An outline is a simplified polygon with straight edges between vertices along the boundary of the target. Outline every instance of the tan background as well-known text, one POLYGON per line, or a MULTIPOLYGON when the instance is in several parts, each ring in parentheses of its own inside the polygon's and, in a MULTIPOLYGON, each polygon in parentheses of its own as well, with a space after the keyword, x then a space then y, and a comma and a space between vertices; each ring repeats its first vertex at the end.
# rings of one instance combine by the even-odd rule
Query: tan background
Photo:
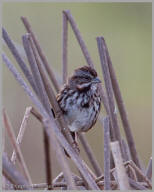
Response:
MULTIPOLYGON (((20 18, 22 16, 26 16, 30 22, 34 31, 35 31, 48 60, 57 73, 61 74, 62 69, 61 64, 61 44, 62 22, 62 10, 69 8, 76 21, 97 69, 97 71, 103 81, 97 48, 96 39, 97 36, 104 36, 108 46, 111 57, 118 79, 127 110, 135 141, 138 153, 146 166, 152 152, 152 75, 152 10, 151 3, 5 3, 2 8, 3 12, 3 16, 2 21, 3 25, 20 50, 21 54, 23 55, 21 36, 26 32, 20 18)), ((21 148, 32 177, 34 183, 45 182, 44 158, 42 130, 40 125, 32 116, 28 123, 28 127, 25 133, 21 148)), ((11 121, 16 133, 18 132, 26 107, 32 105, 29 99, 18 84, 5 66, 3 64, 3 103, 10 117, 11 121)), ((70 27, 69 28, 68 56, 69 70, 69 75, 76 68, 86 64, 86 63, 70 27)), ((103 135, 101 126, 98 121, 95 127, 86 134, 89 142, 103 170, 103 135)), ((5 149, 10 156, 12 152, 12 148, 6 136, 6 142, 5 149)), ((4 50, 15 65, 19 69, 15 61, 12 57, 5 45, 4 50)), ((53 157, 54 176, 58 173, 59 169, 53 157)), ((83 151, 82 154, 85 158, 83 151)))

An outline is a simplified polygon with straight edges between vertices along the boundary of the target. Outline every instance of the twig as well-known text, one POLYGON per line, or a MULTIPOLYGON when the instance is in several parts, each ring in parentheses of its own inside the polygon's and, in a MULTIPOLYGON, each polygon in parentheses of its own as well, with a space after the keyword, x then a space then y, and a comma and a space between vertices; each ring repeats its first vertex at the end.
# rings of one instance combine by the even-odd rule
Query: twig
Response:
POLYGON ((74 20, 74 18, 73 18, 71 13, 70 10, 64 10, 63 12, 67 17, 67 18, 70 23, 76 37, 80 46, 84 56, 88 64, 92 67, 94 67, 94 65, 90 56, 87 50, 87 48, 83 40, 79 30, 74 20))
POLYGON ((142 185, 138 182, 134 181, 133 179, 129 178, 129 182, 130 186, 134 188, 136 190, 149 190, 147 188, 142 185))
POLYGON ((19 146, 16 142, 16 139, 15 134, 13 128, 14 127, 12 127, 7 114, 6 113, 5 109, 3 109, 3 121, 5 128, 6 129, 11 142, 14 149, 17 155, 17 157, 19 161, 21 170, 23 171, 25 177, 28 181, 31 185, 32 183, 32 181, 27 167, 25 162, 21 151, 19 146))
POLYGON ((128 145, 124 139, 122 139, 122 143, 124 154, 124 161, 130 161, 131 159, 130 151, 128 145))
POLYGON ((29 36, 30 44, 35 58, 36 62, 37 65, 44 84, 45 89, 50 102, 53 108, 55 114, 55 118, 57 118, 58 119, 60 124, 62 128, 61 130, 67 138, 70 143, 73 144, 74 142, 74 141, 66 124, 66 122, 65 122, 63 117, 62 116, 62 112, 57 102, 56 97, 52 88, 50 85, 50 84, 47 77, 46 76, 42 66, 40 62, 35 48, 32 40, 31 36, 29 36))
POLYGON ((64 176, 63 172, 60 172, 53 180, 53 184, 56 182, 60 182, 64 177, 64 176))
POLYGON ((62 59, 63 75, 63 84, 66 83, 67 79, 67 71, 68 73, 67 66, 67 49, 68 33, 68 23, 66 15, 63 13, 63 25, 62 40, 62 59))
POLYGON ((46 57, 45 56, 37 39, 27 19, 28 18, 22 17, 21 18, 21 19, 27 31, 31 34, 32 38, 35 43, 35 45, 38 51, 40 57, 45 67, 51 81, 55 83, 52 84, 55 86, 56 91, 60 90, 59 89, 59 85, 58 82, 57 82, 54 74, 50 67, 46 57))
POLYGON ((35 118, 39 120, 41 123, 43 118, 42 115, 33 107, 32 106, 31 113, 32 114, 33 114, 35 118))
POLYGON ((136 164, 132 161, 130 161, 130 165, 135 169, 136 173, 137 173, 142 177, 145 182, 147 182, 148 186, 152 189, 152 185, 150 181, 147 177, 147 176, 143 174, 142 170, 136 166, 136 164))
POLYGON ((96 159, 90 146, 88 142, 85 137, 84 133, 77 134, 79 135, 79 138, 86 153, 90 162, 91 162, 91 166, 92 165, 95 172, 97 176, 100 176, 102 173, 102 171, 96 159))
POLYGON ((151 157, 148 164, 146 171, 146 174, 147 178, 151 180, 152 176, 152 157, 151 157))
MULTIPOLYGON (((104 175, 99 176, 97 179, 96 177, 96 181, 95 179, 96 183, 104 179, 104 175)), ((130 161, 125 162, 123 164, 124 166, 128 166, 130 163, 130 161)), ((110 174, 111 174, 117 169, 115 168, 111 169, 110 170, 110 174)))
POLYGON ((108 95, 109 111, 109 115, 111 123, 112 129, 113 134, 114 132, 113 138, 114 136, 114 140, 118 140, 119 142, 122 153, 123 156, 123 154, 121 142, 121 138, 120 129, 118 124, 117 115, 113 112, 115 111, 115 107, 113 93, 111 81, 109 72, 108 67, 107 60, 105 52, 105 48, 103 42, 103 37, 97 37, 97 44, 99 52, 99 53, 101 64, 104 79, 107 95, 108 95))
POLYGON ((33 77, 32 76, 27 67, 25 63, 21 57, 13 42, 10 38, 8 34, 4 28, 2 28, 2 32, 3 38, 5 41, 8 47, 16 60, 20 67, 26 77, 30 84, 33 88, 35 91, 36 92, 37 92, 33 77))
POLYGON ((111 189, 110 184, 110 136, 109 121, 109 117, 105 117, 107 118, 104 118, 104 190, 109 190, 111 189))
MULTIPOLYGON (((79 156, 75 153, 73 149, 67 141, 60 131, 60 130, 52 117, 48 117, 50 116, 46 113, 46 111, 40 102, 37 98, 32 92, 24 81, 23 79, 16 69, 12 64, 5 54, 3 52, 2 57, 2 58, 4 62, 8 68, 13 74, 15 78, 18 82, 23 88, 24 90, 31 99, 34 104, 35 104, 37 108, 44 118, 46 118, 49 120, 50 128, 51 129, 46 129, 48 135, 50 137, 54 130, 54 132, 58 140, 65 149, 70 156, 72 160, 73 160, 77 167, 82 173, 84 177, 87 181, 91 189, 99 189, 95 182, 91 176, 87 171, 84 166, 79 156)), ((51 141, 52 138, 50 138, 50 141, 51 141)))
POLYGON ((104 46, 104 52, 106 52, 107 62, 108 60, 108 67, 110 72, 111 82, 112 80, 112 85, 113 89, 117 104, 119 109, 120 115, 124 129, 126 136, 129 147, 131 154, 133 160, 138 167, 141 168, 140 162, 139 159, 135 145, 135 143, 131 129, 128 119, 128 118, 124 103, 121 93, 120 89, 116 76, 112 63, 111 58, 110 58, 106 43, 105 42, 104 38, 102 38, 102 39, 104 46))
MULTIPOLYGON (((24 117, 21 124, 18 134, 16 141, 17 145, 21 144, 21 142, 23 138, 24 133, 27 125, 27 122, 29 118, 30 113, 32 109, 32 107, 27 107, 25 112, 24 117)), ((14 165, 16 161, 16 154, 15 150, 14 150, 11 157, 11 161, 12 161, 14 165)))
POLYGON ((121 153, 120 147, 118 141, 114 141, 116 142, 111 142, 111 147, 114 160, 116 168, 118 182, 120 190, 126 190, 130 189, 130 188, 127 175, 124 167, 122 158, 121 153))
MULTIPOLYGON (((76 189, 76 187, 72 176, 71 171, 67 162, 66 157, 64 154, 62 147, 60 146, 58 142, 56 137, 55 136, 54 131, 53 134, 52 134, 50 139, 52 139, 52 143, 54 144, 54 148, 52 149, 54 149, 56 153, 57 159, 58 160, 61 167, 64 172, 65 175, 64 176, 66 180, 68 185, 68 189, 71 190, 76 189)), ((45 128, 47 129, 51 129, 50 124, 49 126, 49 121, 45 119, 44 118, 43 123, 45 128)))
MULTIPOLYGON (((49 106, 49 103, 47 95, 45 93, 45 89, 39 72, 38 67, 34 58, 30 45, 28 38, 29 38, 29 36, 28 34, 23 36, 23 43, 26 54, 31 68, 32 73, 34 77, 34 79, 36 86, 38 95, 42 103, 49 114, 52 115, 51 111, 48 106, 49 106)), ((49 139, 46 132, 45 133, 45 129, 43 129, 44 143, 45 158, 46 172, 46 177, 49 188, 47 189, 51 189, 52 183, 52 169, 50 155, 50 144, 48 140, 49 139)))
POLYGON ((12 183, 13 183, 15 188, 22 189, 31 189, 34 187, 30 187, 29 183, 25 179, 16 169, 13 164, 12 165, 8 158, 6 154, 4 153, 3 152, 2 161, 2 171, 4 176, 12 183))
POLYGON ((129 165, 127 167, 129 174, 128 172, 128 176, 134 180, 135 181, 137 181, 137 178, 135 170, 129 165))

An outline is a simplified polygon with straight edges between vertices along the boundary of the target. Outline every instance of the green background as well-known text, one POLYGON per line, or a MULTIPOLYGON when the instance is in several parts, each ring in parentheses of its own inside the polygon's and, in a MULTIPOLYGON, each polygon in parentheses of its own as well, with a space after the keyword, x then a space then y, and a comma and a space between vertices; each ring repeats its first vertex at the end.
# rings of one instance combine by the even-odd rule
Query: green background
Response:
MULTIPOLYGON (((69 9, 71 12, 77 24, 98 72, 99 76, 103 81, 97 47, 96 36, 104 36, 108 47, 109 51, 116 73, 127 111, 135 141, 137 150, 140 157, 146 166, 152 152, 152 8, 151 3, 3 3, 3 11, 2 24, 16 44, 24 59, 24 54, 21 37, 26 31, 20 19, 21 15, 27 17, 32 26, 33 31, 35 32, 43 50, 55 72, 61 76, 62 68, 61 60, 62 50, 62 10, 69 9)), ((24 157, 30 171, 34 183, 45 182, 45 174, 42 129, 40 123, 36 121, 34 117, 30 117, 21 147, 24 157)), ((32 105, 32 103, 15 80, 13 76, 3 64, 3 105, 6 109, 17 135, 26 107, 32 105)), ((68 49, 68 56, 69 74, 71 74, 76 67, 86 65, 85 59, 75 38, 70 26, 69 26, 68 49)), ((103 170, 103 133, 101 125, 98 121, 96 126, 87 133, 86 136, 103 170)), ((5 149, 11 157, 12 151, 12 147, 6 135, 5 149)), ((60 171, 57 165, 57 162, 53 156, 55 152, 52 152, 54 176, 60 171)), ((3 45, 3 49, 18 69, 19 68, 5 45, 3 45)), ((81 153, 85 160, 87 160, 83 151, 81 149, 81 153)), ((121 131, 124 137, 124 134, 120 120, 121 131)))

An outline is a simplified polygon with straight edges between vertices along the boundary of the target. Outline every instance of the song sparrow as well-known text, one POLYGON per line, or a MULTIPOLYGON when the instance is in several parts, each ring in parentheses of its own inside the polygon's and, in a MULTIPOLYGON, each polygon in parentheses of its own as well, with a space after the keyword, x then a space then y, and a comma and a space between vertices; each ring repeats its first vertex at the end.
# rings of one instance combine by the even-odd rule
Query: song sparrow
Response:
POLYGON ((73 75, 69 78, 67 84, 64 85, 64 86, 57 96, 57 100, 62 111, 65 119, 72 134, 73 136, 73 133, 84 132, 88 131, 95 124, 98 117, 100 111, 101 101, 101 100, 98 87, 98 83, 102 83, 101 82, 97 76, 97 72, 92 68, 87 66, 85 66, 75 70, 73 75))

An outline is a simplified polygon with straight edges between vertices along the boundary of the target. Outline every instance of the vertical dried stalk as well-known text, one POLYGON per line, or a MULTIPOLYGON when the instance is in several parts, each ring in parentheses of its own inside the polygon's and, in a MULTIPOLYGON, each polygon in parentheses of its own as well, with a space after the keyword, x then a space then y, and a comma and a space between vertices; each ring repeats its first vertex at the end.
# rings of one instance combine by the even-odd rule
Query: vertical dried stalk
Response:
POLYGON ((152 176, 152 157, 151 157, 148 164, 146 171, 146 176, 149 177, 147 178, 151 180, 152 176))
POLYGON ((36 90, 36 86, 34 80, 25 63, 21 57, 13 42, 10 38, 8 34, 4 28, 2 28, 2 34, 3 38, 5 41, 8 47, 16 60, 24 74, 32 87, 35 91, 36 92, 37 92, 36 90))
POLYGON ((95 157, 91 148, 84 135, 84 133, 77 134, 79 135, 79 138, 87 155, 89 159, 90 163, 91 161, 91 165, 92 165, 95 172, 97 176, 100 176, 102 173, 102 171, 95 157))
MULTIPOLYGON (((23 37, 23 43, 26 54, 31 68, 32 73, 34 77, 35 82, 37 90, 37 92, 41 101, 48 113, 52 115, 51 111, 48 107, 48 98, 46 94, 45 93, 44 85, 43 84, 38 68, 32 52, 29 42, 28 38, 29 38, 28 34, 24 36, 23 37)), ((52 174, 51 167, 50 150, 50 144, 48 140, 49 139, 46 132, 45 133, 45 129, 43 129, 44 141, 45 157, 46 173, 46 177, 48 185, 48 189, 51 189, 52 183, 52 174)))
MULTIPOLYGON (((22 139, 26 128, 28 119, 31 111, 32 107, 27 107, 25 112, 24 117, 21 124, 18 134, 16 141, 16 142, 18 145, 21 144, 22 139)), ((12 161, 14 165, 16 161, 16 154, 15 150, 14 150, 11 157, 11 161, 12 161)))
POLYGON ((27 19, 28 18, 22 17, 21 18, 26 29, 31 35, 33 40, 35 43, 35 45, 38 51, 40 57, 45 67, 51 81, 55 83, 52 84, 56 87, 55 88, 57 92, 59 90, 59 86, 58 82, 57 82, 54 74, 50 67, 49 63, 48 63, 47 59, 44 54, 35 35, 32 30, 30 25, 27 19))
POLYGON ((119 142, 117 141, 113 142, 111 142, 111 147, 114 160, 116 169, 117 177, 120 190, 129 190, 130 188, 127 174, 126 173, 125 167, 124 167, 122 158, 121 154, 120 145, 119 147, 119 142))
POLYGON ((103 74, 106 90, 108 96, 109 110, 109 115, 111 122, 112 128, 114 135, 114 140, 118 140, 120 144, 121 151, 124 152, 122 151, 121 138, 120 129, 118 123, 117 116, 114 111, 115 111, 115 106, 114 102, 112 86, 109 72, 108 67, 107 59, 106 56, 105 52, 105 48, 103 44, 103 37, 97 37, 97 42, 99 53, 101 64, 103 74))
POLYGON ((88 64, 92 67, 94 67, 94 65, 91 58, 89 54, 86 46, 83 40, 79 30, 75 22, 73 17, 72 16, 71 12, 69 10, 66 10, 62 12, 67 16, 67 18, 70 23, 76 37, 80 46, 84 56, 88 64))
MULTIPOLYGON (((32 189, 32 187, 30 187, 30 184, 25 179, 16 169, 13 164, 12 165, 8 158, 6 154, 4 153, 3 152, 2 159, 2 171, 4 176, 12 183, 16 186, 20 186, 18 187, 22 186, 22 190, 23 189, 32 189)), ((20 189, 21 189, 21 188, 17 188, 20 189)))
POLYGON ((67 70, 68 72, 67 67, 67 49, 68 33, 68 23, 66 15, 63 13, 63 26, 62 41, 63 42, 62 46, 63 50, 62 48, 62 58, 63 74, 63 83, 66 83, 67 79, 67 70))
POLYGON ((25 162, 21 151, 19 146, 16 142, 16 139, 15 134, 13 130, 13 127, 12 127, 8 117, 6 113, 5 109, 3 109, 3 121, 8 134, 10 138, 10 140, 14 149, 16 153, 20 164, 19 164, 21 169, 23 172, 25 177, 29 183, 30 184, 32 184, 32 181, 27 167, 25 162))
POLYGON ((130 151, 128 145, 124 139, 122 139, 122 144, 124 152, 124 161, 130 161, 131 159, 130 151))
POLYGON ((109 121, 109 117, 105 117, 107 118, 104 118, 104 190, 109 190, 111 189, 110 182, 110 134, 109 121))
MULTIPOLYGON (((57 102, 56 97, 52 88, 50 85, 48 78, 47 78, 40 61, 37 54, 36 49, 34 45, 34 41, 33 43, 31 36, 29 36, 30 44, 35 58, 36 62, 37 65, 44 84, 45 89, 50 102, 53 108, 55 115, 55 116, 59 121, 60 124, 62 128, 61 130, 64 134, 70 143, 73 144, 74 142, 74 141, 67 126, 66 125, 66 124, 61 114, 62 114, 61 110, 57 102)), ((57 122, 58 124, 58 121, 57 122)))
MULTIPOLYGON (((64 12, 63 10, 63 17, 64 15, 66 20, 67 18, 70 23, 76 37, 80 46, 84 56, 87 62, 87 64, 93 68, 94 66, 94 65, 91 58, 87 48, 78 28, 73 17, 72 16, 70 11, 69 10, 65 10, 64 12)), ((92 164, 97 175, 98 176, 102 173, 101 169, 96 159, 92 153, 92 151, 85 138, 83 134, 80 134, 80 139, 82 144, 89 159, 92 164)), ((107 103, 103 100, 106 98, 105 95, 103 88, 101 86, 101 96, 105 106, 107 107, 107 103)))
POLYGON ((139 159, 135 145, 135 143, 131 129, 128 118, 124 103, 121 93, 120 89, 116 76, 112 63, 107 47, 107 46, 104 39, 102 39, 103 41, 104 46, 105 46, 104 50, 106 53, 110 75, 112 83, 112 85, 115 97, 118 107, 120 114, 120 115, 124 129, 126 136, 129 147, 131 154, 133 160, 140 169, 141 167, 139 159))

